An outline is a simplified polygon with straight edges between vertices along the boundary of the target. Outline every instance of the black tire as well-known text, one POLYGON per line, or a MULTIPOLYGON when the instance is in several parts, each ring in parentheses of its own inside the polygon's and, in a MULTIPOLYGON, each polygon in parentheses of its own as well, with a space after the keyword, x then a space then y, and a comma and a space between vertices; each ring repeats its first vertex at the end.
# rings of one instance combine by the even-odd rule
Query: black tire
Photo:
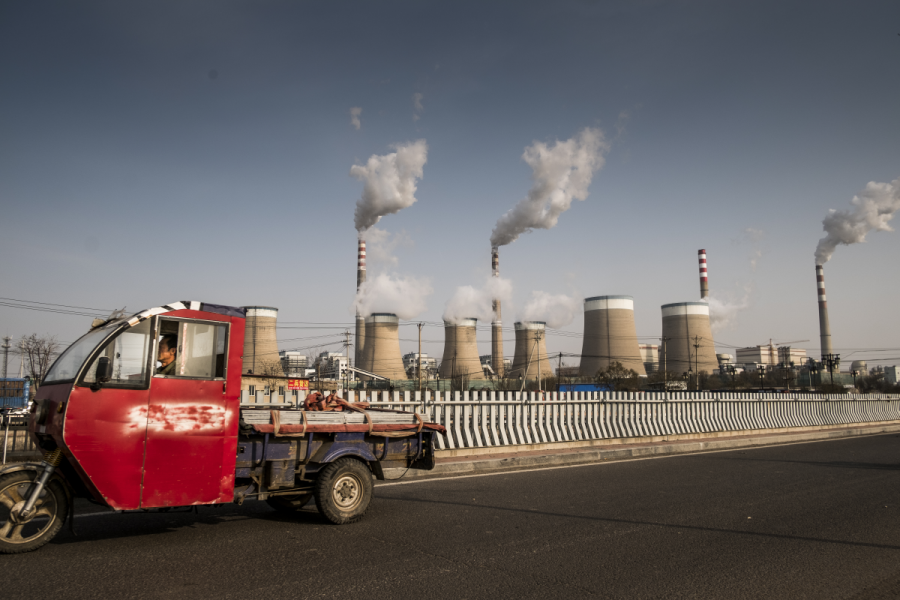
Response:
POLYGON ((302 494, 274 496, 269 497, 266 501, 269 506, 278 512, 283 513, 294 513, 302 509, 313 497, 313 492, 308 492, 302 494))
POLYGON ((52 479, 46 484, 35 505, 34 516, 25 522, 17 523, 13 510, 24 503, 28 490, 38 475, 36 471, 20 471, 0 477, 0 553, 7 554, 23 553, 35 550, 52 540, 62 528, 68 515, 69 503, 66 491, 60 481, 52 479))
POLYGON ((314 492, 317 508, 320 514, 334 524, 345 524, 357 521, 363 517, 370 503, 373 491, 372 474, 367 465, 357 459, 346 457, 329 464, 324 468, 316 479, 314 492))

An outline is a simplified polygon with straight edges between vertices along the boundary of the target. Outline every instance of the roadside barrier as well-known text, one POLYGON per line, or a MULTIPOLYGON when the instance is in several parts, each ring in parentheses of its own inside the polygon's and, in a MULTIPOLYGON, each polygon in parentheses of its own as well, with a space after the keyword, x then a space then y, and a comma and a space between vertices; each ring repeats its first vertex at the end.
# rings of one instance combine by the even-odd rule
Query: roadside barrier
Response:
MULTIPOLYGON (((449 434, 437 437, 439 449, 468 448, 622 438, 651 437, 783 429, 809 427, 824 427, 900 420, 900 395, 874 394, 861 395, 683 392, 667 393, 617 392, 528 393, 510 392, 425 392, 424 397, 418 392, 378 392, 364 398, 375 405, 409 410, 413 409, 447 428, 449 434)), ((348 400, 357 401, 356 394, 351 391, 348 400)))
POLYGON ((0 436, 2 436, 3 442, 2 450, 0 450, 2 457, 0 464, 6 464, 8 460, 17 454, 30 453, 36 452, 36 448, 27 431, 27 417, 22 415, 8 415, 0 414, 0 436))

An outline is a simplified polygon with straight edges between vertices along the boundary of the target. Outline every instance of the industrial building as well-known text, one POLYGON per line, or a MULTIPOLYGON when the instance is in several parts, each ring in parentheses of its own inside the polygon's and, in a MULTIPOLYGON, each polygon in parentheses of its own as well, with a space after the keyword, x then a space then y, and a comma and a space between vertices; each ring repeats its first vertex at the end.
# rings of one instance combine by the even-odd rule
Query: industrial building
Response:
POLYGON ((284 376, 277 346, 276 329, 278 309, 273 307, 248 306, 244 307, 246 314, 244 347, 242 373, 277 375, 284 376))
POLYGON ((463 377, 471 380, 484 379, 484 375, 477 349, 476 336, 477 319, 463 319, 458 323, 444 322, 445 334, 445 341, 443 354, 439 370, 440 379, 449 379, 455 377, 463 377))
POLYGON ((709 318, 709 305, 705 302, 683 302, 663 305, 661 309, 662 315, 662 338, 663 342, 660 346, 660 368, 674 373, 703 372, 712 373, 718 366, 709 318))
MULTIPOLYGON (((433 379, 437 377, 437 362, 435 358, 429 356, 425 353, 421 353, 421 359, 422 379, 433 379)), ((419 368, 419 353, 412 352, 403 355, 402 357, 405 370, 409 379, 418 379, 417 369, 419 368)))
MULTIPOLYGON (((482 369, 486 376, 487 377, 492 377, 497 376, 493 368, 495 355, 491 354, 479 356, 482 365, 482 369)), ((500 357, 502 360, 500 373, 508 373, 512 364, 512 360, 504 357, 500 357)))
MULTIPOLYGON (((391 379, 408 379, 401 355, 399 341, 399 320, 397 315, 389 313, 375 313, 365 318, 365 344, 361 364, 357 366, 366 371, 391 379)), ((364 380, 368 378, 364 376, 360 377, 364 380)))
POLYGON ((599 372, 605 370, 614 362, 618 362, 624 367, 635 371, 640 375, 647 375, 638 345, 634 317, 634 302, 632 296, 592 296, 584 300, 584 329, 580 371, 582 376, 593 377, 599 372))
POLYGON ((659 346, 654 344, 639 344, 638 347, 645 371, 648 375, 657 372, 659 368, 659 346))
POLYGON ((527 380, 552 376, 552 368, 549 362, 546 349, 545 322, 535 321, 525 321, 514 323, 516 340, 514 359, 508 377, 513 378, 523 378, 527 380))
POLYGON ((736 349, 736 358, 735 363, 742 366, 755 365, 760 365, 768 367, 772 367, 784 363, 788 364, 793 362, 795 366, 799 366, 807 361, 807 353, 805 349, 793 348, 788 346, 778 347, 771 345, 759 345, 750 347, 736 349))
POLYGON ((282 369, 287 377, 308 377, 310 368, 309 357, 300 352, 294 351, 279 351, 279 355, 282 369))

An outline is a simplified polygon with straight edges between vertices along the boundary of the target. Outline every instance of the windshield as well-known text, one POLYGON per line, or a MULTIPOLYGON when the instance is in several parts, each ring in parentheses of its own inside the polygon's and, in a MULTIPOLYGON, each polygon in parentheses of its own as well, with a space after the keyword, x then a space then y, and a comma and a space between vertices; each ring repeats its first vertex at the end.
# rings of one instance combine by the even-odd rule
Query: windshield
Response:
POLYGON ((73 380, 84 362, 90 354, 112 331, 121 324, 120 320, 89 332, 64 351, 52 366, 44 379, 44 383, 73 380))

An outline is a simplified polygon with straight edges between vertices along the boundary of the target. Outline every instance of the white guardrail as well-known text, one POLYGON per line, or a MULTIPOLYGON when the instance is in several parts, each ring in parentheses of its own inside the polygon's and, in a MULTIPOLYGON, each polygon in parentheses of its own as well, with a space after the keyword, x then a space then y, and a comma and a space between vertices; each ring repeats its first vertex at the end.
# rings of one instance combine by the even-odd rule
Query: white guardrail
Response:
MULTIPOLYGON (((347 401, 367 401, 380 407, 413 410, 447 428, 447 436, 437 436, 438 449, 467 448, 622 438, 843 425, 900 420, 900 394, 841 395, 776 393, 656 392, 530 392, 372 392, 363 395, 349 390, 347 401)), ((295 405, 301 396, 271 397, 272 403, 285 402, 295 405)), ((241 404, 253 404, 250 400, 263 400, 245 394, 241 404)))

